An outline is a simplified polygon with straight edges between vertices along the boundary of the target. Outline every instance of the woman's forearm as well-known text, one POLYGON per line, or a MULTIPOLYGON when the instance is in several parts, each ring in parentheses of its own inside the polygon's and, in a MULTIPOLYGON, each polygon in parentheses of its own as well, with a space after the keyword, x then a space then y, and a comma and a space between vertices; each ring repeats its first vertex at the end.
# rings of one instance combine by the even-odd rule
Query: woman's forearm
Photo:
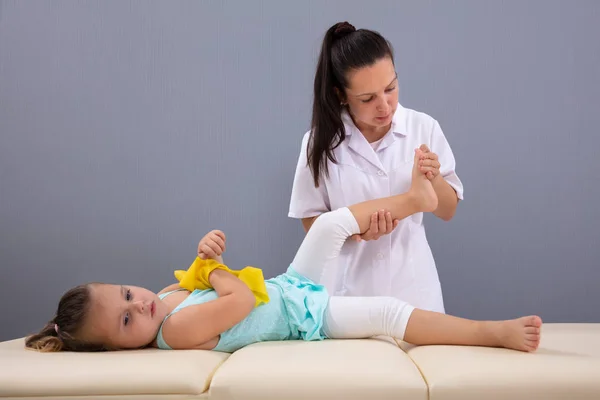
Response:
POLYGON ((438 206, 433 214, 445 221, 451 220, 455 214, 458 202, 458 198, 455 191, 441 175, 439 175, 431 182, 438 198, 438 206))

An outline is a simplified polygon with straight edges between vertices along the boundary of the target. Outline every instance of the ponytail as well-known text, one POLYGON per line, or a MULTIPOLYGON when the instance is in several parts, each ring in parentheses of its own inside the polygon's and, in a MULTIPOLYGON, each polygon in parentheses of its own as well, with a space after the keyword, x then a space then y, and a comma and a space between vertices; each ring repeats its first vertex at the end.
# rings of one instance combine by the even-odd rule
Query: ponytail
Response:
POLYGON ((63 342, 59 339, 57 330, 55 328, 55 324, 53 319, 52 321, 48 322, 44 328, 38 333, 30 336, 26 338, 25 345, 28 348, 43 352, 60 352, 63 348, 63 342))
POLYGON ((94 343, 84 340, 80 337, 82 329, 86 323, 89 316, 91 305, 91 284, 85 284, 73 288, 66 292, 59 301, 58 309, 55 317, 45 325, 43 329, 38 333, 28 336, 25 341, 25 347, 31 349, 43 352, 76 351, 100 351, 108 349, 102 344, 98 343, 94 343))
POLYGON ((307 157, 307 163, 311 170, 315 186, 319 187, 319 179, 322 169, 325 176, 328 176, 327 161, 337 162, 332 151, 345 139, 346 134, 342 118, 342 113, 344 109, 345 90, 348 86, 347 74, 350 70, 372 65, 379 60, 387 56, 393 60, 393 50, 391 44, 378 33, 370 30, 362 29, 357 30, 347 22, 341 22, 335 24, 328 29, 323 39, 314 79, 311 130, 308 146, 307 157))

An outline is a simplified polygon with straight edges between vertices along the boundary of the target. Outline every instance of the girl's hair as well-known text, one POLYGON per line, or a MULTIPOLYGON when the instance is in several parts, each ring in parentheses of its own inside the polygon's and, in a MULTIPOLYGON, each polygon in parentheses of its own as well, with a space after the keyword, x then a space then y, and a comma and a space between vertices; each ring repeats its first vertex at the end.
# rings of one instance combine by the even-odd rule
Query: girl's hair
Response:
POLYGON ((320 169, 324 168, 325 175, 328 175, 327 159, 335 162, 333 151, 345 138, 345 130, 341 115, 343 107, 335 89, 343 96, 348 85, 347 75, 350 70, 355 70, 372 65, 383 58, 388 57, 394 62, 393 47, 384 37, 377 32, 365 29, 356 30, 349 22, 339 22, 329 28, 324 37, 318 62, 314 82, 313 107, 312 112, 311 133, 307 158, 308 165, 311 169, 315 185, 319 186, 320 169))
POLYGON ((83 284, 75 287, 66 292, 60 299, 56 315, 39 333, 27 337, 25 341, 25 347, 44 352, 73 351, 82 352, 99 351, 106 350, 105 346, 101 344, 88 342, 77 337, 85 323, 88 317, 91 304, 91 288, 92 284, 83 284))

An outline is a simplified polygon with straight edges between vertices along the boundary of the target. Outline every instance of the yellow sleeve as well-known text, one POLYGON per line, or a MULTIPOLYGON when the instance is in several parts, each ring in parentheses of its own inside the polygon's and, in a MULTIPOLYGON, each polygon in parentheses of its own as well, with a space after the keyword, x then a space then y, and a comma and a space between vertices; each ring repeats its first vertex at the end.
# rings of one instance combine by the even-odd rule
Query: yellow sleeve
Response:
POLYGON ((208 278, 211 272, 215 269, 222 269, 234 275, 244 282, 251 290, 256 298, 255 307, 263 303, 267 303, 269 298, 263 275, 261 270, 257 268, 248 266, 238 271, 229 269, 228 267, 212 259, 205 260, 197 256, 187 271, 181 270, 175 270, 174 275, 178 282, 180 287, 184 288, 189 291, 193 291, 195 289, 204 290, 212 288, 208 278))

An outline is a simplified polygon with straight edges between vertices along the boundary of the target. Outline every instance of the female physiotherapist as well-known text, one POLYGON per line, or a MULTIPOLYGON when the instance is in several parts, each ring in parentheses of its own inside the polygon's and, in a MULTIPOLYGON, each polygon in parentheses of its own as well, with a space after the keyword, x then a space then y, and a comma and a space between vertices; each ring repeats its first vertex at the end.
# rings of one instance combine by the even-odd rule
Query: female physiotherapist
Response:
MULTIPOLYGON (((428 115, 404 107, 398 103, 398 83, 392 47, 380 34, 369 30, 358 30, 345 22, 334 24, 325 34, 315 76, 311 130, 304 135, 293 183, 289 217, 301 219, 306 232, 318 214, 366 200, 405 192, 409 189, 415 148, 423 148, 427 156, 420 167, 431 181, 438 196, 439 207, 433 214, 446 221, 453 217, 459 200, 463 198, 463 186, 455 171, 455 158, 438 122, 428 115)), ((422 212, 400 221, 392 221, 387 213, 381 212, 373 216, 371 228, 361 236, 347 241, 339 257, 327 269, 321 281, 334 295, 370 296, 385 295, 400 298, 419 308, 445 313, 441 288, 435 263, 424 229, 422 212)))

